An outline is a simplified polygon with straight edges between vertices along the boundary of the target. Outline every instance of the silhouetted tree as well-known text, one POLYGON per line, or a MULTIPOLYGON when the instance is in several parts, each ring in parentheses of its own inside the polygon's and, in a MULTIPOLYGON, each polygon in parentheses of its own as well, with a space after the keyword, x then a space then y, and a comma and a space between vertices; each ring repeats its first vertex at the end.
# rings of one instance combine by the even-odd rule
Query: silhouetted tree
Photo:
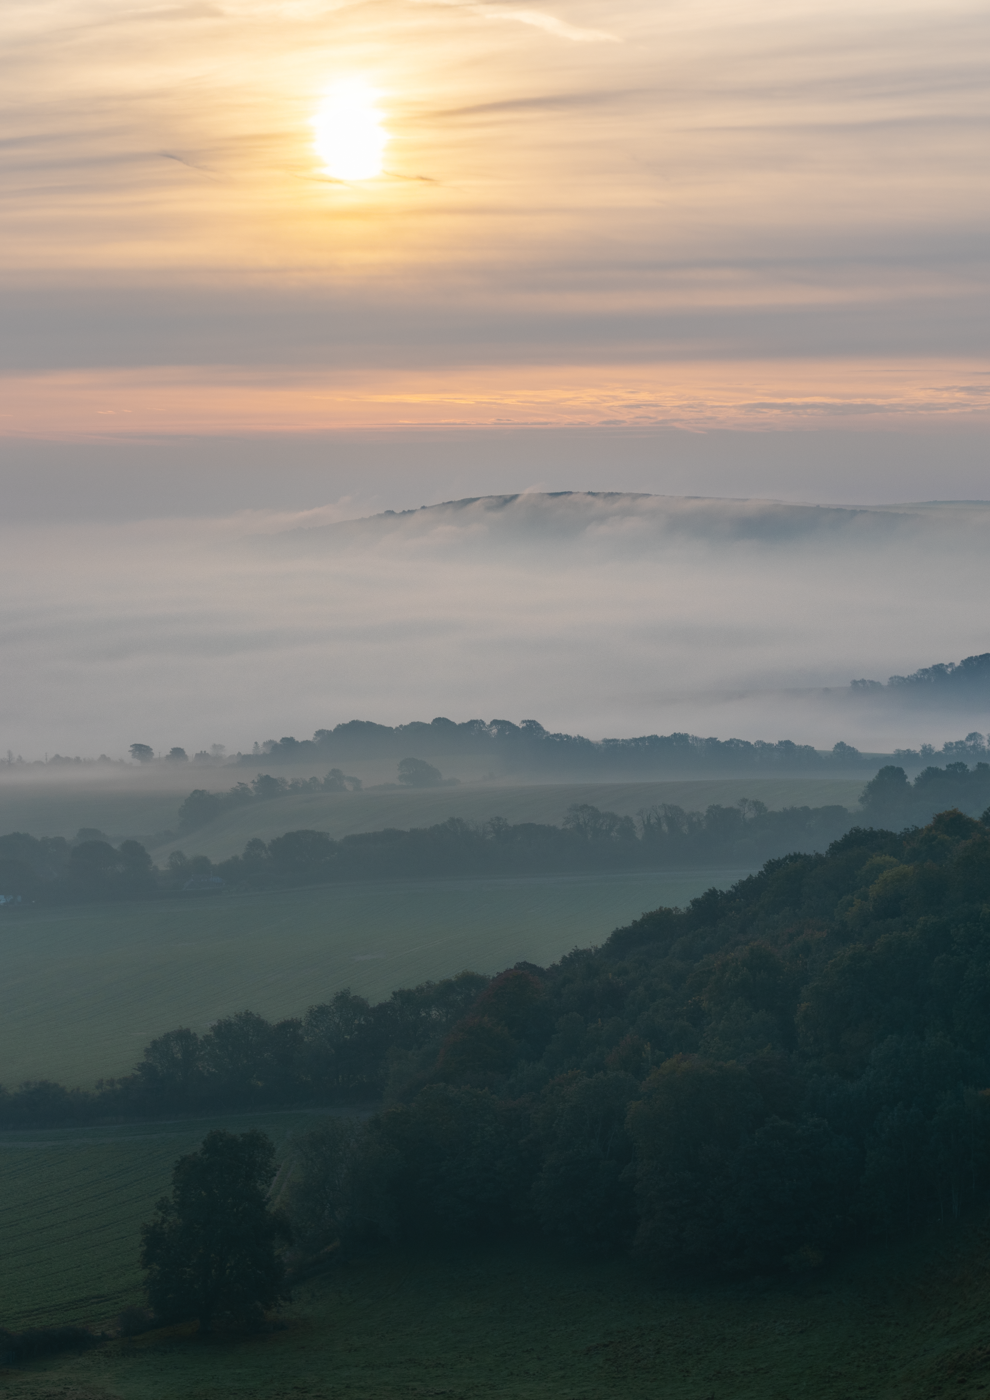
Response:
POLYGON ((221 1319, 254 1329, 261 1323, 265 1311, 285 1297, 285 1267, 277 1248, 279 1241, 289 1242, 291 1232, 283 1215, 268 1208, 267 1193, 276 1174, 274 1145, 266 1135, 255 1130, 238 1135, 215 1129, 206 1136, 200 1149, 177 1160, 172 1175, 172 1195, 157 1202, 155 1221, 142 1227, 141 1265, 146 1271, 148 1300, 156 1315, 165 1322, 196 1319, 204 1333, 221 1319))
POLYGON ((412 787, 426 787, 439 786, 443 781, 440 771, 432 765, 420 759, 409 757, 400 761, 398 768, 398 778, 400 783, 412 787))

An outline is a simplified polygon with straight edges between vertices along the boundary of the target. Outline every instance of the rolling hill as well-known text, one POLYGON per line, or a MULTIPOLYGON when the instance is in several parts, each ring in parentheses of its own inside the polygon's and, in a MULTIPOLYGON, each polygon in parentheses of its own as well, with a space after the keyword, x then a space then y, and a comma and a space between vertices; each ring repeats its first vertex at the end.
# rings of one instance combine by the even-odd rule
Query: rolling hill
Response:
POLYGON ((152 856, 161 864, 175 848, 219 860, 241 852, 247 841, 257 836, 266 841, 289 830, 309 829, 325 831, 335 839, 358 832, 431 825, 452 816, 479 822, 498 815, 511 822, 561 823, 571 803, 588 803, 626 816, 656 804, 667 803, 698 811, 712 804, 734 805, 743 797, 764 802, 771 810, 793 805, 821 806, 834 803, 854 809, 863 788, 861 780, 794 777, 668 781, 651 783, 500 785, 478 784, 436 789, 391 789, 353 793, 324 793, 288 795, 235 808, 208 825, 152 848, 152 856))
POLYGON ((519 960, 551 963, 575 946, 602 942, 612 928, 659 904, 683 904, 715 883, 724 887, 743 874, 740 870, 501 879, 387 881, 257 894, 30 909, 5 916, 0 923, 4 976, 0 988, 0 1084, 44 1077, 82 1086, 130 1070, 150 1038, 183 1024, 201 1031, 218 1017, 248 1008, 274 1018, 296 1015, 345 986, 375 1001, 387 997, 393 989, 470 970, 492 973, 519 960))

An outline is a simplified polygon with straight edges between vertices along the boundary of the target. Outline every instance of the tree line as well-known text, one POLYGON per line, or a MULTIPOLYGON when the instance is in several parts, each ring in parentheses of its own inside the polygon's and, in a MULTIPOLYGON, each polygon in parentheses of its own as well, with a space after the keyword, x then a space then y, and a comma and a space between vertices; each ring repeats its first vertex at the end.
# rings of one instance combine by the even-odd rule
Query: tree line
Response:
MULTIPOLYGON (((316 830, 290 831, 270 841, 251 839, 241 854, 219 862, 176 850, 160 870, 140 842, 126 841, 115 847, 99 833, 83 831, 75 842, 16 833, 0 838, 0 901, 49 903, 193 896, 232 890, 253 891, 350 880, 458 876, 463 877, 662 869, 754 867, 796 848, 819 852, 849 829, 858 818, 841 805, 792 807, 774 811, 746 798, 733 806, 712 804, 703 812, 691 812, 671 803, 642 808, 635 818, 574 803, 561 824, 511 823, 499 816, 478 824, 455 817, 425 828, 388 828, 334 839, 316 830)), ((952 806, 974 817, 990 806, 990 764, 980 761, 971 769, 960 760, 943 768, 927 767, 911 784, 902 768, 888 764, 865 786, 860 802, 861 819, 892 829, 924 824, 938 811, 952 806)), ((262 801, 288 791, 352 780, 333 770, 324 780, 284 779, 265 774, 227 794, 191 793, 182 810, 203 813, 202 798, 230 798, 233 803, 262 801)))
POLYGON ((241 764, 256 765, 261 758, 274 765, 338 763, 401 757, 413 751, 418 755, 469 758, 508 772, 523 771, 548 777, 580 776, 589 780, 606 777, 695 776, 710 774, 862 771, 874 761, 840 741, 828 755, 786 739, 774 742, 708 738, 682 733, 593 741, 582 736, 548 731, 537 720, 470 720, 460 724, 440 716, 429 723, 415 722, 393 727, 366 721, 351 721, 316 731, 311 739, 301 740, 289 736, 255 745, 255 753, 240 755, 241 764))
POLYGON ((333 768, 322 778, 288 778, 262 774, 257 775, 251 783, 239 782, 224 792, 211 792, 204 789, 194 789, 180 805, 178 816, 178 833, 186 834, 212 822, 229 811, 250 804, 284 796, 324 792, 361 791, 362 779, 345 774, 340 768, 333 768))
POLYGON ((980 760, 971 768, 961 759, 942 767, 928 766, 910 782, 904 769, 896 765, 885 765, 866 786, 860 799, 861 810, 866 818, 876 825, 898 828, 927 823, 936 812, 955 807, 974 816, 990 806, 990 763, 980 760))
POLYGON ((990 824, 950 810, 922 828, 899 833, 855 827, 822 853, 781 856, 727 891, 711 890, 683 910, 659 909, 613 933, 600 948, 576 950, 549 969, 521 963, 493 978, 471 974, 399 991, 375 1007, 347 991, 275 1025, 248 1011, 219 1021, 204 1036, 181 1028, 153 1040, 132 1075, 87 1093, 34 1084, 0 1096, 0 1119, 5 1126, 297 1103, 377 1102, 382 1106, 365 1122, 332 1118, 299 1140, 288 1201, 300 1259, 370 1240, 416 1241, 539 1232, 588 1254, 626 1252, 652 1265, 729 1273, 805 1269, 867 1237, 894 1239, 932 1220, 950 1219, 990 1193, 990 824))
POLYGON ((19 832, 0 838, 0 897, 11 902, 65 903, 272 889, 349 880, 451 876, 487 876, 717 866, 746 868, 801 844, 821 850, 852 823, 849 812, 840 806, 769 811, 762 803, 745 801, 733 807, 713 805, 701 814, 665 804, 642 810, 635 819, 584 804, 573 805, 561 825, 509 822, 499 816, 479 824, 456 818, 424 828, 379 830, 332 839, 323 831, 295 830, 266 842, 257 837, 248 841, 242 854, 218 862, 176 850, 160 870, 140 843, 128 840, 116 847, 98 836, 71 843, 62 838, 35 838, 19 832))
POLYGON ((896 698, 913 700, 928 698, 974 700, 985 700, 990 694, 990 652, 969 656, 956 663, 940 663, 920 669, 906 676, 891 675, 885 685, 879 681, 863 678, 850 682, 851 687, 855 692, 875 694, 884 691, 894 694, 896 698))
POLYGON ((253 889, 348 880, 430 876, 487 876, 674 868, 722 865, 746 868, 801 844, 823 849, 852 823, 843 807, 792 808, 771 812, 761 803, 745 801, 734 807, 713 805, 700 814, 667 803, 642 810, 635 818, 601 810, 590 804, 572 804, 562 824, 512 823, 498 816, 479 824, 456 817, 424 828, 379 830, 332 839, 325 832, 291 831, 266 843, 255 837, 239 856, 213 864, 203 857, 188 859, 179 851, 169 858, 169 872, 177 878, 219 879, 234 887, 253 889))

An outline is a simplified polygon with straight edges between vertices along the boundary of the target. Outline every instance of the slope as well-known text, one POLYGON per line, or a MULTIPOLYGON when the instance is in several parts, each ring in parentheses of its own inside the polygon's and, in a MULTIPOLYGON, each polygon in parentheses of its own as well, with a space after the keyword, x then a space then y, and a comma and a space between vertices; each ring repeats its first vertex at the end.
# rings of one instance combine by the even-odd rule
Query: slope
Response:
POLYGON ((640 809, 664 802, 698 812, 712 804, 733 805, 743 798, 761 801, 768 807, 842 805, 854 810, 864 786, 861 779, 795 777, 791 778, 734 778, 641 783, 500 785, 468 784, 455 788, 367 791, 356 793, 325 793, 290 795, 236 807, 210 824, 152 849, 156 862, 163 863, 175 848, 221 860, 240 853, 248 840, 257 837, 267 841, 290 830, 308 829, 325 831, 335 839, 357 832, 431 825, 453 816, 480 823, 496 815, 509 821, 560 824, 571 804, 586 803, 624 815, 635 815, 640 809))
POLYGON ((712 884, 728 885, 744 872, 696 871, 681 876, 675 873, 478 880, 419 880, 318 887, 249 896, 90 905, 20 911, 0 918, 4 978, 0 984, 0 1084, 47 1077, 71 1084, 85 1084, 129 1070, 150 1038, 181 1024, 201 1030, 218 1017, 249 1007, 269 1017, 293 1016, 345 986, 374 1000, 386 997, 394 988, 471 969, 489 973, 522 959, 549 964, 577 945, 602 941, 610 929, 659 904, 682 904, 712 884))

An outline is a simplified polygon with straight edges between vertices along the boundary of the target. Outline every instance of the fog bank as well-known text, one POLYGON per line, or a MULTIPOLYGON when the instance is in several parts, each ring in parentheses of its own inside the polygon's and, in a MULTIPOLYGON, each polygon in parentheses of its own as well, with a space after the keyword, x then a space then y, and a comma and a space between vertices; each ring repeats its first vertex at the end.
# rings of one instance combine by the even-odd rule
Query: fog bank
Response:
POLYGON ((978 503, 849 508, 643 495, 532 492, 336 522, 331 512, 17 528, 2 536, 3 636, 7 698, 0 747, 31 758, 50 752, 122 755, 131 741, 194 751, 220 741, 232 749, 361 717, 395 725, 416 718, 537 718, 547 727, 596 738, 676 730, 757 739, 788 738, 829 748, 839 739, 871 751, 919 745, 990 727, 985 705, 920 709, 850 692, 850 679, 887 677, 990 649, 985 611, 990 505, 978 503))

